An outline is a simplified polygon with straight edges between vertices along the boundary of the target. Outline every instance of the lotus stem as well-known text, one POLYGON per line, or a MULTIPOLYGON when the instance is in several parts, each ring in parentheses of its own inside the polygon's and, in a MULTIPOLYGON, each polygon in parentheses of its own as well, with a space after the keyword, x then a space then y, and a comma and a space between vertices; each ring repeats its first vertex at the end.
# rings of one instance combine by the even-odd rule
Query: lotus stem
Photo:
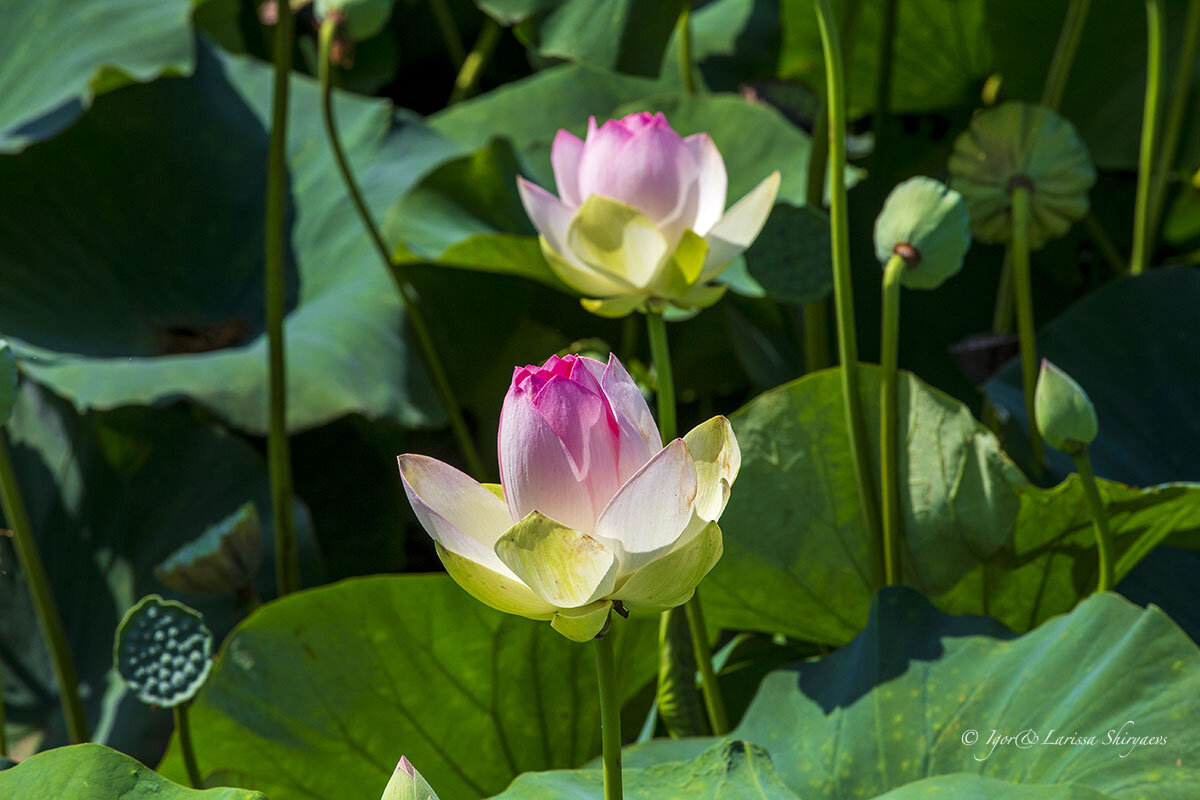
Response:
POLYGON ((1159 111, 1164 57, 1163 46, 1165 35, 1165 18, 1160 0, 1146 0, 1147 23, 1148 27, 1147 77, 1137 183, 1132 254, 1130 265, 1130 274, 1138 275, 1147 268, 1152 248, 1150 230, 1150 191, 1158 143, 1159 123, 1159 111))
POLYGON ((881 378, 880 389, 881 490, 883 510, 883 532, 886 586, 898 585, 902 581, 899 542, 901 535, 898 422, 898 351, 901 286, 900 278, 908 263, 901 254, 893 254, 885 265, 882 288, 881 378))
POLYGON ((875 89, 875 103, 872 127, 875 135, 875 154, 879 154, 884 137, 884 129, 887 124, 891 97, 891 77, 897 19, 897 0, 883 0, 882 22, 880 36, 875 89))
POLYGON ((485 20, 472 50, 465 58, 456 78, 454 88, 449 100, 450 105, 473 96, 476 92, 484 68, 490 60, 501 37, 503 30, 502 26, 490 17, 485 15, 485 20))
POLYGON ((269 144, 265 222, 266 323, 268 346, 269 399, 268 455, 275 537, 276 575, 277 592, 280 597, 299 588, 299 563, 294 526, 292 502, 293 489, 287 426, 287 402, 284 330, 285 308, 287 176, 286 153, 290 70, 292 62, 294 17, 289 2, 279 2, 273 53, 274 77, 272 121, 269 144))
POLYGON ((378 255, 392 278, 421 351, 459 449, 467 463, 468 469, 477 480, 485 481, 487 472, 468 430, 457 399, 403 266, 392 258, 388 247, 366 204, 342 147, 333 106, 331 50, 337 22, 327 19, 320 28, 318 68, 323 118, 327 137, 345 187, 378 255))
POLYGON ((433 13, 447 50, 455 67, 460 69, 466 58, 466 52, 457 25, 446 1, 447 0, 429 0, 431 9, 433 13))
POLYGON ((621 800, 623 795, 622 788, 620 702, 612 638, 610 634, 603 634, 594 640, 595 646, 601 720, 604 800, 621 800))
POLYGON ((696 95, 690 24, 690 17, 692 4, 691 0, 685 0, 677 22, 679 66, 684 89, 688 95, 696 95))
POLYGON ((859 390, 857 350, 849 253, 848 213, 845 181, 846 163, 845 138, 845 85, 840 42, 829 0, 814 0, 825 58, 829 136, 829 176, 831 203, 830 209, 836 319, 844 407, 851 453, 851 458, 867 540, 869 565, 874 586, 882 585, 884 576, 881 523, 873 483, 869 471, 870 459, 859 390))
POLYGON ((1036 417, 1034 401, 1038 366, 1033 307, 1029 236, 1031 195, 1029 185, 1018 181, 1011 187, 1012 229, 1011 251, 1012 275, 1015 299, 1023 387, 1034 473, 1041 475, 1043 460, 1043 444, 1035 422, 1036 417))
POLYGON ((1200 0, 1190 0, 1184 27, 1183 38, 1176 68, 1174 82, 1163 129, 1163 137, 1157 167, 1152 177, 1150 195, 1149 250, 1153 250, 1159 230, 1170 175, 1174 164, 1187 111, 1193 66, 1196 62, 1197 47, 1200 42, 1200 0))
POLYGON ((179 740, 180 750, 189 782, 194 789, 200 790, 205 788, 203 779, 199 769, 195 754, 193 741, 191 735, 188 713, 189 700, 174 706, 173 712, 175 727, 179 740))
POLYGON ((17 559, 28 584, 35 613, 47 645, 58 686, 68 736, 72 744, 84 743, 89 738, 85 713, 79 696, 77 673, 62 622, 32 530, 11 459, 5 435, 0 430, 0 504, 12 533, 17 559))
MULTIPOLYGON (((653 363, 658 384, 657 399, 660 431, 665 444, 673 441, 677 437, 675 395, 671 361, 665 323, 661 313, 650 312, 646 315, 648 333, 653 363)), ((701 687, 712 730, 718 735, 728 729, 724 702, 712 668, 712 656, 704 624, 698 588, 686 605, 686 609, 694 654, 700 673, 701 687)))
POLYGON ((1077 52, 1088 15, 1091 0, 1070 0, 1064 21, 1048 71, 1043 91, 1041 104, 1055 111, 1059 109, 1077 52))
POLYGON ((1099 493, 1096 479, 1093 473, 1088 448, 1084 446, 1072 456, 1080 477, 1089 511, 1093 519, 1098 551, 1098 566, 1099 572, 1097 592, 1111 591, 1115 583, 1112 536, 1107 513, 1099 493))
MULTIPOLYGON (((823 101, 814 119, 807 171, 806 204, 815 209, 823 208, 825 194, 829 131, 826 106, 823 101)), ((829 367, 828 316, 828 302, 824 298, 803 305, 805 369, 809 373, 829 367)))

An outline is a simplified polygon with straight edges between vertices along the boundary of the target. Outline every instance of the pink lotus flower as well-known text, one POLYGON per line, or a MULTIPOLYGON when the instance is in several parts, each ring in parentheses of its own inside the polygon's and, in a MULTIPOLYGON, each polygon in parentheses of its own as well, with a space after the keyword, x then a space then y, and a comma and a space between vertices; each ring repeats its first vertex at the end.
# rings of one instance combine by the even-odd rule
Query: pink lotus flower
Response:
POLYGON ((586 357, 551 357, 545 364, 516 369, 503 405, 498 440, 502 485, 482 485, 451 466, 422 455, 400 455, 399 467, 408 498, 450 575, 477 599, 501 611, 551 621, 556 630, 577 641, 591 639, 603 628, 614 600, 633 610, 655 612, 683 604, 722 554, 721 532, 716 522, 724 508, 740 464, 740 454, 728 419, 717 416, 663 447, 647 403, 615 355, 606 364, 586 357))
POLYGON ((623 316, 635 309, 661 310, 669 302, 684 308, 707 306, 721 297, 725 287, 705 285, 747 248, 758 235, 774 202, 780 182, 779 172, 773 173, 726 212, 727 176, 723 159, 707 133, 680 138, 661 114, 637 113, 598 126, 592 117, 585 141, 561 129, 554 140, 551 157, 559 197, 522 178, 517 178, 520 197, 540 237, 544 254, 559 279, 585 296, 586 308, 607 316, 623 316))

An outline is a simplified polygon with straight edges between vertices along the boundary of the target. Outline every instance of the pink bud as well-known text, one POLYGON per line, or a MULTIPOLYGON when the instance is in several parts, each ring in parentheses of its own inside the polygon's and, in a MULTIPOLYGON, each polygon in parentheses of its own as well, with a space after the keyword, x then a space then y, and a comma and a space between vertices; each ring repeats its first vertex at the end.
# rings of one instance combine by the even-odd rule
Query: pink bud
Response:
POLYGON ((415 769, 405 756, 402 756, 396 768, 397 771, 403 771, 411 777, 415 777, 416 773, 415 769))

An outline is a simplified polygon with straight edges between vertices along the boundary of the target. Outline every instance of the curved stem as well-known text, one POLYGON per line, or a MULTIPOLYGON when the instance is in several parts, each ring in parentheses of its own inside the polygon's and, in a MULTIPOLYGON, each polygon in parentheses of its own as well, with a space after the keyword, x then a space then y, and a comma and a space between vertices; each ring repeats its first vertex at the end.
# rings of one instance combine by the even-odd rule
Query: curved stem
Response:
POLYGON ((1012 225, 1011 258, 1024 396, 1029 430, 1034 474, 1041 474, 1043 461, 1043 444, 1035 422, 1035 411, 1034 402, 1038 365, 1032 297, 1029 239, 1030 209, 1030 191, 1027 185, 1017 184, 1011 189, 1012 225))
POLYGON ((1175 78, 1163 130, 1163 137, 1157 166, 1151 180, 1148 236, 1150 243, 1148 249, 1153 250, 1157 237, 1170 175, 1175 161, 1183 125, 1186 117, 1193 72, 1196 64, 1197 47, 1200 42, 1200 0, 1190 0, 1184 26, 1183 39, 1175 73, 1175 78))
POLYGON ((461 37, 452 13, 447 4, 446 0, 429 0, 431 8, 440 31, 445 45, 455 67, 461 67, 465 61, 466 53, 461 37))
POLYGON ((449 100, 451 105, 474 95, 484 68, 490 59, 500 39, 503 30, 502 26, 487 15, 472 51, 464 59, 455 81, 455 85, 449 100))
POLYGON ((1150 226, 1150 188, 1156 153, 1159 123, 1159 111, 1163 66, 1163 42, 1165 35, 1165 19, 1160 0, 1146 0, 1148 35, 1147 66, 1147 84, 1145 96, 1137 184, 1132 254, 1130 266, 1130 274, 1138 274, 1145 270, 1151 257, 1150 226))
POLYGON ((712 735, 721 736, 729 732, 728 718, 723 699, 712 664, 712 655, 702 608, 698 596, 694 595, 685 606, 686 615, 697 667, 700 674, 701 687, 712 735))
POLYGON ((1077 52, 1088 15, 1091 0, 1070 0, 1064 21, 1048 71, 1044 86, 1041 104, 1057 111, 1060 106, 1073 63, 1077 52))
POLYGON ((892 67, 897 16, 897 0, 883 0, 883 13, 880 35, 875 92, 874 116, 872 126, 875 136, 875 152, 879 154, 884 138, 884 129, 887 123, 890 106, 892 67))
POLYGON ((289 81, 292 59, 294 18, 289 2, 279 2, 274 44, 274 81, 272 120, 268 156, 265 237, 266 322, 268 345, 269 402, 268 453, 275 540, 277 594, 281 596, 299 589, 299 564, 294 525, 292 502, 293 489, 286 417, 287 402, 284 327, 285 313, 287 176, 286 153, 289 89, 289 81))
POLYGON ((79 693, 76 669, 59 613, 32 530, 25 505, 21 495, 4 433, 0 430, 0 505, 11 530, 19 564, 28 584, 35 613, 45 639, 58 685, 68 735, 73 745, 88 741, 87 723, 79 693))
POLYGON ((841 49, 829 0, 814 0, 825 57, 829 130, 829 174, 831 205, 830 209, 836 319, 844 407, 850 444, 852 462, 867 539, 869 565, 874 586, 882 585, 883 577, 880 518, 873 484, 869 472, 870 459, 859 390, 857 350, 849 253, 848 213, 845 180, 846 163, 845 140, 845 87, 841 49))
POLYGON ((901 531, 898 437, 898 352, 901 276, 908 263, 900 254, 892 254, 885 267, 882 288, 881 378, 880 389, 881 491, 883 510, 883 535, 886 585, 891 586, 901 582, 901 565, 899 543, 901 531))
POLYGON ((205 789, 204 782, 197 763, 190 728, 188 716, 188 710, 189 700, 174 706, 173 712, 175 727, 179 740, 180 749, 188 779, 193 789, 205 789))
POLYGON ((1093 519, 1097 543, 1099 566, 1099 574, 1097 592, 1111 591, 1115 582, 1112 537, 1106 510, 1100 496, 1096 480, 1091 467, 1089 452, 1085 445, 1073 458, 1079 473, 1089 511, 1093 519))
POLYGON ((692 53, 690 24, 691 0, 686 0, 677 21, 678 39, 679 65, 684 89, 688 95, 694 95, 696 91, 692 53))
POLYGON ((676 413, 674 384, 665 322, 661 313, 650 312, 646 314, 648 336, 657 383, 657 404, 660 430, 664 444, 676 439, 676 413))
POLYGON ((611 633, 594 639, 600 704, 604 794, 604 800, 621 800, 622 796, 620 701, 611 633))
POLYGON ((486 469, 467 428, 465 421, 428 327, 401 264, 393 260, 386 243, 367 206, 345 155, 339 136, 333 107, 331 49, 336 23, 326 19, 322 24, 319 35, 319 54, 318 67, 323 118, 326 134, 348 194, 380 258, 393 280, 440 400, 446 413, 455 439, 471 473, 478 481, 486 480, 486 469))

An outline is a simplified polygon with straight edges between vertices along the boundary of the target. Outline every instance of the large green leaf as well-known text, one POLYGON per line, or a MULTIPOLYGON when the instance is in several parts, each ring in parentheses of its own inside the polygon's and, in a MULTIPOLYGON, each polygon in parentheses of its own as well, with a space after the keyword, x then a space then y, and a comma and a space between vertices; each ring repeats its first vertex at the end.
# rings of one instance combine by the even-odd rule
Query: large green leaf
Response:
MULTIPOLYGON (((625 760, 630 797, 828 798, 835 800, 950 798, 965 800, 1104 800, 1183 800, 1193 797, 1200 778, 1200 743, 1189 735, 1200 708, 1200 651, 1160 610, 1142 610, 1112 594, 1093 596, 1068 615, 1057 617, 1018 639, 988 618, 944 615, 911 589, 889 589, 877 596, 866 630, 845 648, 825 658, 798 663, 769 675, 732 736, 753 744, 703 739, 651 743, 630 749, 625 760), (1018 736, 1027 731, 1037 739, 991 745, 991 736, 1018 736), (1141 736, 1160 741, 1123 742, 1141 736), (1073 735, 1084 742, 1058 741, 1073 735)), ((501 798, 599 798, 599 773, 595 770, 523 776, 501 798)))
POLYGON ((190 24, 191 0, 117 0, 100 6, 75 0, 15 0, 4 4, 4 23, 0 36, 0 142, 0 153, 18 152, 33 143, 54 136, 77 119, 93 101, 93 96, 132 81, 147 82, 163 74, 191 72, 194 61, 194 45, 190 24))
MULTIPOLYGON (((725 555, 706 581, 703 596, 712 621, 732 629, 755 630, 838 644, 848 641, 865 624, 870 601, 865 536, 853 483, 838 370, 825 370, 762 395, 731 417, 742 449, 743 465, 721 524, 725 534, 725 555)), ((1021 632, 1067 610, 1096 586, 1097 568, 1094 536, 1080 484, 1075 477, 1052 489, 1035 488, 1005 456, 994 436, 975 421, 963 405, 902 372, 899 393, 900 473, 904 580, 930 595, 947 611, 989 614, 1021 632)), ((1166 486, 1143 491, 1104 481, 1100 488, 1114 532, 1118 578, 1168 535, 1200 532, 1200 487, 1166 486)), ((865 364, 860 371, 871 452, 878 453, 878 370, 865 364)))
POLYGON ((0 796, 23 800, 183 800, 267 800, 261 793, 235 788, 217 788, 199 791, 182 787, 162 777, 123 753, 96 744, 83 744, 56 749, 38 754, 11 769, 0 772, 0 796))
MULTIPOLYGON (((1196 412, 1196 398, 1200 390, 1200 355, 1196 349, 1200 328, 1196 310, 1200 305, 1200 271, 1190 268, 1156 270, 1118 280, 1082 300, 1038 330, 1038 351, 1076 379, 1092 399, 1100 424, 1098 437, 1089 447, 1096 474, 1138 485, 1149 485, 1174 480, 1200 481, 1200 417, 1196 412)), ((986 386, 990 399, 1009 413, 1010 426, 1005 440, 1012 447, 1024 447, 1028 437, 1019 363, 1015 358, 986 386)), ((1058 477, 1074 470, 1070 457, 1052 450, 1048 454, 1052 473, 1058 477)))
MULTIPOLYGON (((361 578, 294 595, 263 607, 241 625, 227 642, 205 688, 197 698, 190 714, 201 771, 232 774, 275 799, 374 797, 404 753, 444 798, 477 798, 499 792, 520 771, 576 766, 599 753, 599 715, 591 647, 569 642, 545 624, 502 614, 478 603, 443 575, 361 578)), ((656 620, 616 620, 613 625, 623 697, 631 698, 654 675, 656 620)), ((184 773, 176 748, 159 769, 176 780, 184 773)))
MULTIPOLYGON (((231 596, 210 597, 172 592, 154 577, 154 566, 248 501, 255 502, 262 522, 263 553, 273 553, 269 483, 264 460, 254 449, 179 405, 149 412, 140 408, 79 416, 65 403, 28 380, 22 387, 8 431, 19 483, 77 666, 94 738, 151 761, 161 753, 161 737, 170 726, 170 714, 144 706, 128 693, 112 669, 113 634, 124 613, 145 593, 159 593, 201 609, 217 636, 225 635, 237 619, 231 596)), ((47 745, 65 743, 55 679, 22 571, 7 568, 0 572, 0 652, 4 659, 4 697, 12 732, 45 731, 47 745)), ((307 582, 321 579, 312 569, 314 549, 307 513, 297 504, 296 515, 307 582)), ((261 597, 274 594, 274 567, 269 555, 258 568, 256 584, 261 597)), ((0 536, 0 564, 15 563, 10 539, 0 536)))
MULTIPOLYGON (((190 397, 241 429, 263 432, 267 416, 262 266, 262 211, 272 69, 250 59, 224 56, 203 44, 195 76, 111 92, 68 134, 0 162, 0 180, 7 188, 0 205, 0 277, 7 288, 0 303, 0 327, 24 361, 27 373, 83 408, 104 409, 190 397)), ((304 429, 353 412, 412 425, 436 424, 443 418, 418 356, 408 342, 397 294, 346 197, 322 133, 316 88, 310 80, 294 77, 289 143, 291 193, 288 338, 289 427, 304 429)), ((460 150, 410 115, 398 114, 386 103, 339 95, 337 105, 349 154, 377 216, 428 170, 460 150)))

